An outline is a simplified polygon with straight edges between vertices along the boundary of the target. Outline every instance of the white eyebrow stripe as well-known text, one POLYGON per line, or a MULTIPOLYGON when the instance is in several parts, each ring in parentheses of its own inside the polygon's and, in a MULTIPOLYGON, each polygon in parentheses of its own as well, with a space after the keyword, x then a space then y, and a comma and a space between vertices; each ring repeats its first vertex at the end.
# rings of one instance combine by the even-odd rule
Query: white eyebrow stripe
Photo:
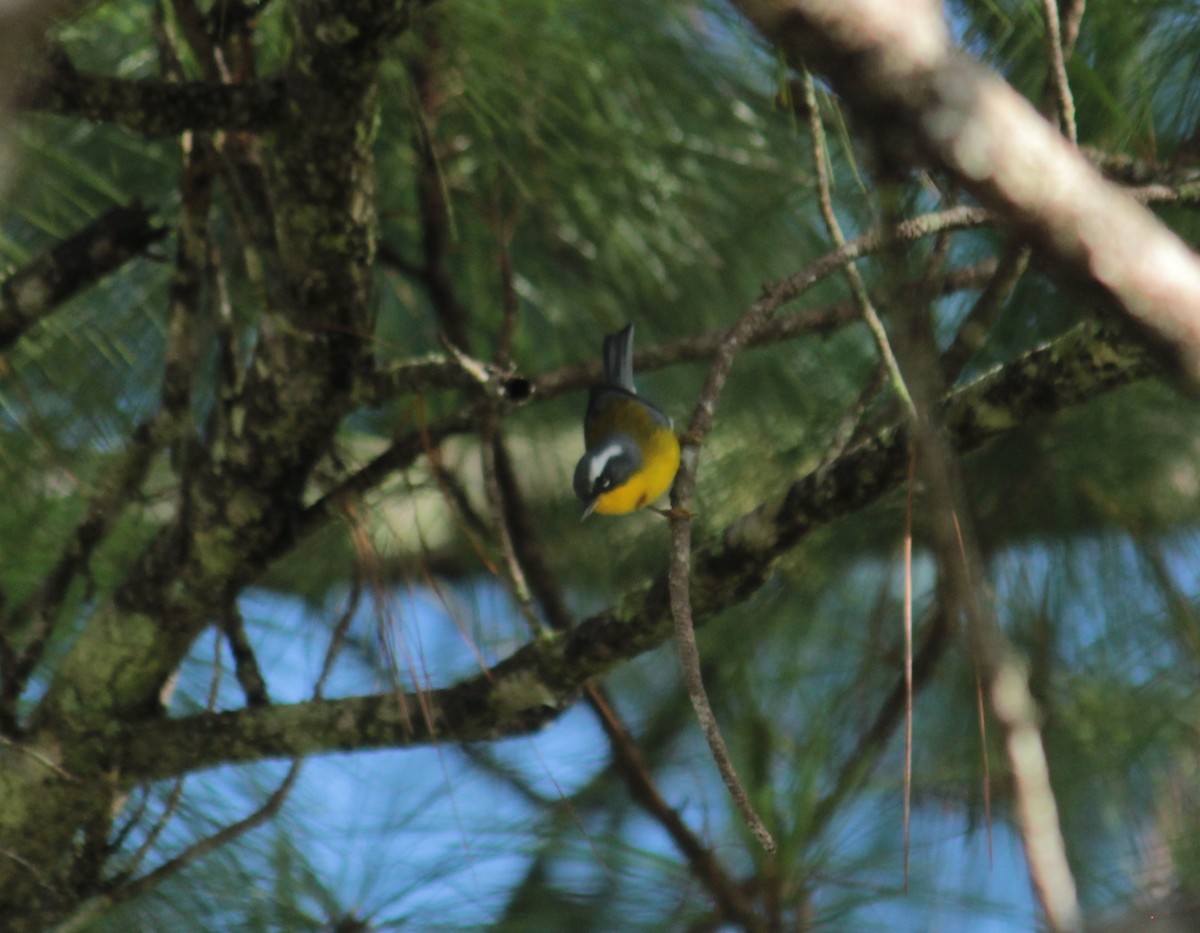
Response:
POLYGON ((589 485, 593 485, 606 468, 611 459, 622 452, 622 446, 617 443, 611 443, 596 453, 590 460, 588 470, 589 485))

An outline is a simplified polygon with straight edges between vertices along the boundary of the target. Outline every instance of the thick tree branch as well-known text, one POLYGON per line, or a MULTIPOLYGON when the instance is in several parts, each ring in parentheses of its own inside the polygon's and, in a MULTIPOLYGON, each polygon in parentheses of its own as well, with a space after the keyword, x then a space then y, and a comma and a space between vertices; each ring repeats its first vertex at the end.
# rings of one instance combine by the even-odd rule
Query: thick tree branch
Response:
POLYGON ((1178 237, 1096 171, 1087 160, 1006 83, 952 48, 937 4, 899 4, 883 0, 734 0, 734 4, 797 65, 805 61, 826 73, 885 155, 899 167, 926 160, 946 170, 982 201, 1018 225, 1063 272, 1099 287, 1193 390, 1200 389, 1200 261, 1178 237))
POLYGON ((281 79, 266 79, 247 84, 226 84, 204 81, 131 80, 78 72, 61 56, 55 56, 50 69, 34 76, 18 101, 20 109, 99 122, 112 123, 145 137, 172 136, 188 130, 209 132, 219 130, 262 132, 278 127, 284 116, 288 85, 281 79))
POLYGON ((25 331, 75 295, 94 284, 164 237, 168 231, 151 223, 151 211, 136 201, 109 210, 68 239, 62 241, 12 273, 0 283, 0 352, 14 343, 25 331))
POLYGON ((106 746, 85 741, 119 722, 139 721, 158 706, 158 694, 196 637, 290 534, 312 471, 352 403, 350 387, 369 357, 375 208, 372 141, 378 121, 377 79, 385 41, 404 25, 412 4, 380 0, 297 0, 289 6, 296 26, 291 42, 284 124, 269 155, 281 284, 276 300, 256 317, 253 352, 243 385, 218 400, 223 417, 193 461, 173 519, 145 546, 111 596, 95 608, 64 655, 30 717, 29 744, 74 773, 89 775, 85 786, 72 786, 50 773, 36 773, 0 757, 0 778, 8 804, 0 815, 0 849, 14 851, 37 870, 33 875, 16 860, 0 858, 0 916, 21 918, 16 930, 39 930, 71 910, 80 892, 70 886, 78 831, 110 818, 117 788, 108 778, 106 746))
MULTIPOLYGON (((568 708, 587 680, 662 643, 672 632, 665 576, 650 586, 628 594, 613 608, 590 618, 575 629, 531 643, 484 674, 450 687, 426 693, 420 701, 432 711, 431 726, 422 718, 405 716, 394 695, 370 696, 195 716, 151 723, 129 729, 111 748, 127 782, 155 779, 218 764, 331 751, 491 739, 534 731, 568 708)), ((810 531, 866 506, 902 482, 907 465, 908 433, 894 425, 792 484, 784 493, 740 518, 696 549, 691 584, 693 611, 698 622, 752 595, 768 578, 776 560, 810 531)), ((1040 415, 1050 414, 1147 375, 1153 368, 1143 352, 1118 343, 1111 335, 1086 324, 949 394, 942 415, 956 448, 963 453, 1040 415)))

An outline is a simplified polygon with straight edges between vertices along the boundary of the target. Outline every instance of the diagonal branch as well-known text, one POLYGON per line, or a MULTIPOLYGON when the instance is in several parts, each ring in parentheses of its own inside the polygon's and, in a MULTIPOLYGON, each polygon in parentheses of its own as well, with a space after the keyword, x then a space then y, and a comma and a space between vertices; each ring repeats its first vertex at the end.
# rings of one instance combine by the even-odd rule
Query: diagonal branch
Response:
POLYGON ((241 836, 266 823, 279 812, 290 794, 301 772, 302 762, 294 761, 275 790, 253 811, 243 818, 192 844, 174 857, 145 875, 83 901, 71 915, 55 928, 55 933, 70 933, 85 929, 103 913, 118 905, 135 899, 241 836))
MULTIPOLYGON (((132 727, 110 746, 126 781, 157 779, 217 764, 331 751, 492 739, 534 731, 560 714, 576 699, 585 682, 658 645, 671 635, 671 619, 665 576, 650 586, 627 594, 613 608, 592 617, 569 632, 545 637, 523 648, 487 672, 453 686, 424 693, 422 700, 432 712, 433 731, 423 718, 405 717, 393 694, 195 716, 132 727)), ((812 530, 865 507, 902 482, 908 461, 908 431, 894 425, 794 483, 783 493, 733 523, 696 549, 690 589, 695 618, 699 623, 735 603, 748 599, 769 577, 776 560, 812 530)), ((950 394, 944 401, 942 416, 954 446, 963 453, 1037 416, 1051 414, 1149 374, 1153 370, 1145 354, 1090 326, 1081 326, 950 394)))
POLYGON ((945 169, 980 200, 1022 228, 1063 273, 1101 288, 1115 307, 1193 391, 1200 389, 1200 260, 1151 213, 1109 182, 1022 97, 1002 80, 953 48, 937 4, 896 3, 886 0, 733 0, 735 6, 797 66, 805 62, 822 70, 895 167, 925 161, 945 169))
POLYGON ((0 352, 11 345, 28 329, 75 295, 94 284, 166 236, 167 230, 151 223, 151 212, 138 201, 111 209, 68 238, 55 245, 0 281, 0 352))

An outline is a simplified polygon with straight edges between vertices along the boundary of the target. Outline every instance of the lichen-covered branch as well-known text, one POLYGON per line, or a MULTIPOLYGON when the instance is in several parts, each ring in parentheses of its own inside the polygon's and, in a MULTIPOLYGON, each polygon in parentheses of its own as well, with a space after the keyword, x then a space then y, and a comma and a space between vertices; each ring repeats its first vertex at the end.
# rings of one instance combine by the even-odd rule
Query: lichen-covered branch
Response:
POLYGON ((206 81, 173 81, 158 79, 126 79, 79 72, 61 55, 53 56, 49 68, 34 76, 17 102, 23 110, 114 124, 146 137, 172 136, 186 131, 265 131, 276 127, 283 121, 287 84, 281 79, 265 79, 246 84, 229 84, 206 81))
MULTIPOLYGON (((665 575, 646 588, 628 593, 614 607, 588 619, 574 629, 529 644, 487 672, 453 686, 428 692, 419 701, 432 711, 431 720, 403 715, 404 704, 391 694, 193 716, 134 727, 122 735, 116 755, 126 780, 157 779, 216 764, 343 750, 487 740, 534 731, 570 707, 587 680, 663 643, 672 631, 665 575)), ((810 531, 870 504, 903 481, 908 457, 908 431, 894 425, 792 484, 785 492, 735 521, 696 549, 691 584, 693 612, 698 623, 753 594, 767 580, 777 559, 810 531)), ((1050 414, 1151 373, 1153 367, 1144 352, 1091 325, 1081 325, 1056 341, 1039 348, 951 393, 944 402, 943 417, 956 448, 963 453, 1037 416, 1050 414)), ((415 695, 406 698, 411 709, 419 700, 415 695)))
POLYGON ((160 691, 201 630, 222 613, 233 593, 256 576, 292 532, 314 464, 326 452, 343 417, 353 406, 351 386, 369 364, 375 208, 372 142, 378 119, 377 84, 382 47, 405 23, 409 5, 381 0, 299 0, 288 7, 295 24, 278 137, 268 154, 279 284, 255 318, 256 338, 244 381, 219 399, 211 433, 189 455, 172 517, 146 546, 110 597, 95 608, 55 669, 44 693, 23 723, 22 745, 55 767, 29 767, 33 755, 0 757, 0 854, 0 892, 0 914, 18 931, 43 929, 94 892, 77 873, 75 837, 102 835, 118 792, 109 743, 91 739, 157 714, 160 691))

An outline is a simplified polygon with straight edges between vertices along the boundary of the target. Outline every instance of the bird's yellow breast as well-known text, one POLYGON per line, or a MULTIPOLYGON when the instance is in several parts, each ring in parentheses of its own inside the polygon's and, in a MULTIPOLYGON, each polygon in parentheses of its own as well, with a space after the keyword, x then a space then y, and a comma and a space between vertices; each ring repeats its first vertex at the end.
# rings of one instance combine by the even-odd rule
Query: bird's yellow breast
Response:
POLYGON ((643 458, 643 465, 628 481, 619 487, 601 495, 596 502, 595 511, 602 514, 616 515, 629 513, 653 503, 669 490, 679 467, 680 459, 680 446, 674 431, 669 427, 656 424, 653 430, 639 438, 639 444, 643 458))

